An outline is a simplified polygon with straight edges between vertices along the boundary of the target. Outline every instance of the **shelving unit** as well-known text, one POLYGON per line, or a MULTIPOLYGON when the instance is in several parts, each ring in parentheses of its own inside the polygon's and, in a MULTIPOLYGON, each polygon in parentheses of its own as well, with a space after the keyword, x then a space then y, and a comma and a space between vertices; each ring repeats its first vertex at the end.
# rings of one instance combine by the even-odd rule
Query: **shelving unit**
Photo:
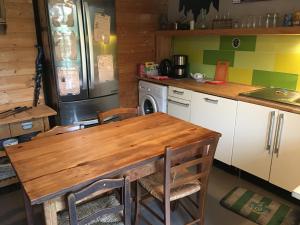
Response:
POLYGON ((175 37, 181 37, 204 36, 215 35, 230 36, 234 36, 257 35, 300 35, 300 26, 296 27, 287 27, 265 28, 254 28, 244 29, 240 28, 236 29, 216 29, 194 30, 172 30, 156 31, 156 61, 159 62, 165 58, 169 58, 172 54, 172 39, 175 37))
MULTIPOLYGON (((49 129, 49 124, 48 117, 51 116, 56 115, 56 112, 52 109, 45 105, 39 105, 39 106, 24 112, 10 116, 6 118, 0 120, 0 139, 10 138, 30 134, 36 132, 43 132, 49 129), (23 124, 26 123, 31 126, 27 127, 23 124)), ((18 183, 18 178, 12 175, 11 177, 0 179, 0 188, 13 184, 18 183)), ((6 152, 0 149, 0 158, 6 157, 6 152)))
POLYGON ((240 28, 236 29, 214 29, 194 30, 171 30, 157 31, 156 34, 158 36, 189 36, 210 35, 300 35, 300 26, 298 27, 286 27, 264 28, 254 28, 244 29, 240 28))

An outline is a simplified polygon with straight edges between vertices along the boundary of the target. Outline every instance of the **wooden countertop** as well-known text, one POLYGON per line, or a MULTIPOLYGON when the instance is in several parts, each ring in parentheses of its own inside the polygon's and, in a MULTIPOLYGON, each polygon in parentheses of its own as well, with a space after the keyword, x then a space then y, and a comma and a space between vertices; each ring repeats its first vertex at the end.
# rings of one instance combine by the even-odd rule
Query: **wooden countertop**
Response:
POLYGON ((146 78, 139 78, 137 79, 148 81, 155 83, 182 88, 190 90, 207 94, 214 95, 231 99, 236 100, 237 100, 238 96, 241 92, 245 92, 252 91, 258 89, 258 87, 256 87, 245 85, 230 83, 228 83, 220 85, 215 85, 196 82, 195 80, 191 79, 182 79, 178 80, 174 79, 166 80, 158 80, 146 78))
POLYGON ((53 198, 63 195, 69 191, 106 176, 115 176, 132 168, 146 164, 159 159, 163 156, 166 146, 176 147, 190 143, 199 140, 210 138, 218 138, 220 134, 195 125, 178 119, 163 113, 155 113, 145 116, 141 116, 134 118, 116 122, 50 137, 38 139, 7 148, 6 152, 32 204, 38 204, 53 198))
POLYGON ((175 80, 177 79, 163 80, 158 80, 138 77, 139 80, 149 81, 150 82, 169 86, 173 86, 190 90, 207 94, 218 96, 235 100, 240 101, 256 104, 260 105, 290 112, 300 114, 300 107, 264 100, 257 99, 249 97, 239 96, 240 93, 252 91, 262 88, 263 87, 258 87, 252 86, 233 83, 228 83, 220 85, 215 85, 196 82, 195 80, 191 79, 183 79, 175 80))
POLYGON ((8 124, 13 123, 29 120, 45 117, 52 116, 58 114, 53 109, 45 105, 40 105, 36 107, 34 107, 31 109, 8 117, 3 119, 0 119, 0 125, 8 124))

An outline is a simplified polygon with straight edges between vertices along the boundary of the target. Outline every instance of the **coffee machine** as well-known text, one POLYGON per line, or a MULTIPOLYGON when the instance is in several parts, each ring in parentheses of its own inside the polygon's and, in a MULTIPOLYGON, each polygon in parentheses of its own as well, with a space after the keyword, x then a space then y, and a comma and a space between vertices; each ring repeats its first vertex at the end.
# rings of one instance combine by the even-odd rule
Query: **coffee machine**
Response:
POLYGON ((173 70, 172 77, 178 79, 182 78, 186 78, 188 74, 188 56, 186 55, 174 55, 173 58, 173 70))
POLYGON ((160 72, 162 75, 166 75, 172 78, 178 79, 185 78, 187 77, 188 73, 188 56, 186 55, 173 55, 173 59, 172 62, 168 59, 163 59, 160 64, 159 67, 160 72))

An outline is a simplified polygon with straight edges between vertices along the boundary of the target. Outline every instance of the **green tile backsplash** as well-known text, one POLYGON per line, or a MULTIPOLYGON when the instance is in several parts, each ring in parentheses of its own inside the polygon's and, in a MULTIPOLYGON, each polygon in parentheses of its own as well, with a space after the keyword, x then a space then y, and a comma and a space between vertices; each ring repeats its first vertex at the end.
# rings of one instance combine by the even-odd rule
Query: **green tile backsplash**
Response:
POLYGON ((226 51, 218 50, 220 51, 214 50, 204 50, 203 55, 203 64, 214 65, 216 65, 218 60, 225 60, 230 62, 230 66, 233 66, 234 62, 234 51, 226 51))
POLYGON ((297 85, 298 75, 294 74, 282 73, 278 72, 274 72, 258 70, 254 70, 253 72, 252 83, 253 85, 270 87, 271 86, 284 88, 292 90, 296 90, 297 85))
POLYGON ((291 36, 287 35, 278 36, 274 35, 266 36, 238 36, 240 37, 231 36, 178 37, 174 39, 174 54, 185 54, 189 55, 190 70, 192 73, 201 72, 212 78, 214 77, 215 70, 215 66, 218 60, 226 60, 230 62, 228 81, 232 82, 264 86, 269 86, 280 87, 300 91, 300 35, 295 35, 291 36), (234 38, 239 38, 239 45, 236 49, 232 44, 234 38))
POLYGON ((220 50, 224 50, 239 51, 255 51, 256 43, 256 36, 242 36, 238 37, 232 36, 221 36, 220 39, 220 50), (239 45, 235 47, 233 45, 233 40, 239 40, 239 45))

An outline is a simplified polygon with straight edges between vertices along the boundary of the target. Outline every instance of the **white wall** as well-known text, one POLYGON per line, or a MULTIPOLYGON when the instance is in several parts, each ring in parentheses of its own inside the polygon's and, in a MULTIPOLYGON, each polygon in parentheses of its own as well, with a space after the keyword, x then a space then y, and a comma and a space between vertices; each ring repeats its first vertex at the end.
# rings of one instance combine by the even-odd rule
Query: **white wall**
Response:
MULTIPOLYGON (((219 12, 221 15, 229 13, 234 18, 240 18, 245 17, 251 15, 264 15, 269 12, 273 13, 274 12, 278 12, 282 16, 286 13, 293 12, 300 9, 300 0, 274 0, 257 2, 237 4, 232 4, 232 0, 220 0, 220 8, 219 12)), ((173 22, 180 18, 183 14, 182 12, 181 15, 178 11, 179 0, 169 0, 168 14, 170 22, 173 22)), ((211 8, 208 17, 213 18, 218 12, 211 5, 211 8)), ((192 18, 190 14, 188 18, 192 18)))

